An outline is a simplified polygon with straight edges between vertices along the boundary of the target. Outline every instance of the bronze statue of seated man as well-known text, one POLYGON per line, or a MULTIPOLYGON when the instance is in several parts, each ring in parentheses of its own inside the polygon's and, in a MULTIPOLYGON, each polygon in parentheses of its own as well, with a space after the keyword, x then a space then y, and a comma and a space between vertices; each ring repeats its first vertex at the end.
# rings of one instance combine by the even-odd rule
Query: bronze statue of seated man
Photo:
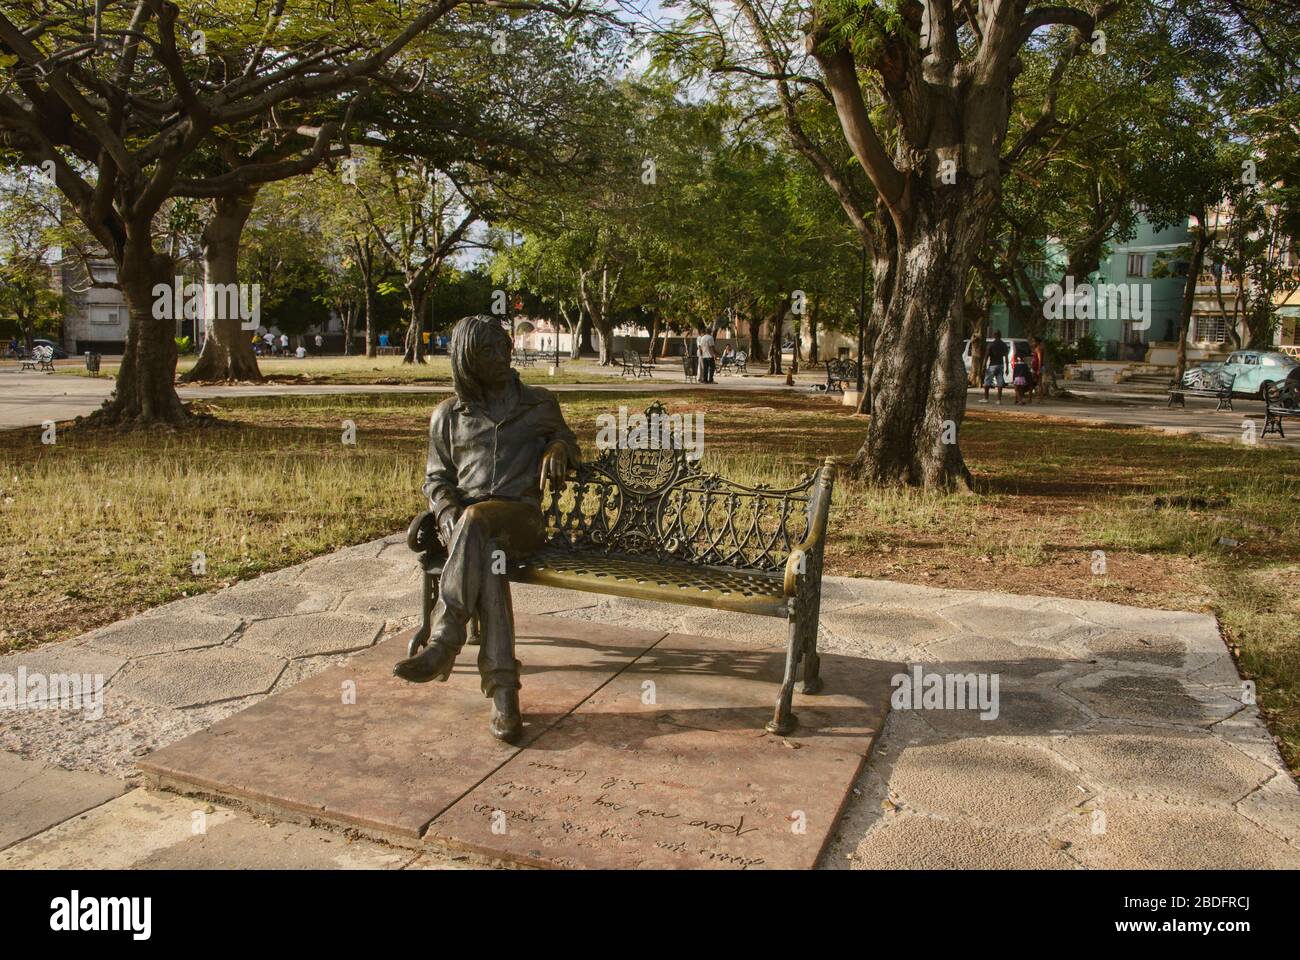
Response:
POLYGON ((457 322, 449 343, 454 396, 439 404, 432 413, 426 478, 423 488, 448 555, 442 570, 428 647, 395 665, 394 674, 411 682, 445 681, 466 640, 469 620, 477 616, 481 628, 478 664, 484 695, 492 699, 491 734, 512 743, 522 734, 519 664, 514 651, 514 629, 505 575, 508 563, 527 557, 544 543, 545 525, 540 509, 542 477, 559 489, 569 468, 581 461, 576 437, 565 422, 556 399, 546 389, 523 385, 511 364, 511 340, 497 318, 471 315, 457 322))

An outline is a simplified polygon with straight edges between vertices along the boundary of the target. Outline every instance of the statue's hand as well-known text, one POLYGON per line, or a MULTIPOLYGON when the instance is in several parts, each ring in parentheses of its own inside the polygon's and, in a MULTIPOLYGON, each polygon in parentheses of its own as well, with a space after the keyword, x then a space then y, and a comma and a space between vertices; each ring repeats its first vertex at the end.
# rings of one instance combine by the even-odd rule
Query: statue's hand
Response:
POLYGON ((568 449, 562 441, 553 441, 545 450, 542 457, 540 475, 540 481, 544 484, 549 480, 552 489, 556 491, 563 490, 568 469, 568 449))
POLYGON ((449 545, 455 525, 463 511, 458 505, 452 504, 445 508, 438 518, 438 528, 444 546, 449 545))

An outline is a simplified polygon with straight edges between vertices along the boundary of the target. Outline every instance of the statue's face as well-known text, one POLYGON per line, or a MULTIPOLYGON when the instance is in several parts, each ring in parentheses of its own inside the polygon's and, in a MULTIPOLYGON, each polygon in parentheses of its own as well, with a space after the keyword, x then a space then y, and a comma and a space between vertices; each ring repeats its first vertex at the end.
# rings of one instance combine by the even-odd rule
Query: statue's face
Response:
POLYGON ((511 342, 502 330, 502 335, 491 339, 490 344, 481 350, 475 360, 476 372, 485 384, 495 387, 502 386, 511 379, 511 342))

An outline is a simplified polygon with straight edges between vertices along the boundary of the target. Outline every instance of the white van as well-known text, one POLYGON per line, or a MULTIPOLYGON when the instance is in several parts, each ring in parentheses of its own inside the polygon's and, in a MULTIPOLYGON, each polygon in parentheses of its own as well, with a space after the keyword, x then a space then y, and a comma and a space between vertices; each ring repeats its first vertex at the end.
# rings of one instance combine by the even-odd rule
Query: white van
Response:
MULTIPOLYGON (((1032 347, 1029 339, 1016 339, 1004 338, 1004 342, 1008 343, 1009 351, 1007 365, 1004 370, 1004 376, 1007 382, 1011 382, 1011 371, 1017 357, 1023 356, 1027 362, 1031 362, 1032 352, 1032 347)), ((972 339, 966 339, 963 344, 963 361, 966 372, 971 373, 973 360, 972 355, 972 339)), ((986 347, 985 356, 987 356, 988 345, 993 342, 993 338, 986 338, 986 347)))

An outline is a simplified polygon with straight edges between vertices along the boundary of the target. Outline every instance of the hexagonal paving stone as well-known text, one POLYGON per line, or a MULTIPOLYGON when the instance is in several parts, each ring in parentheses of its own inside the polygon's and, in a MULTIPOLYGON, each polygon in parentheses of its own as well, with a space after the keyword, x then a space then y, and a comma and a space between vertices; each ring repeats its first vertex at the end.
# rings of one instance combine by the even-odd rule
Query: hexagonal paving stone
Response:
POLYGON ((166 615, 141 615, 112 625, 91 635, 84 643, 88 647, 121 655, 128 658, 218 645, 230 637, 242 623, 238 617, 215 617, 196 612, 174 613, 166 615))
POLYGON ((409 552, 403 561, 362 557, 350 557, 307 564, 297 577, 300 583, 324 585, 340 592, 359 588, 376 590, 398 585, 416 569, 417 561, 416 555, 409 552))
MULTIPOLYGON (((101 683, 106 684, 125 666, 125 659, 70 642, 44 645, 45 646, 0 657, 0 674, 14 678, 15 692, 20 668, 28 678, 39 675, 47 679, 53 676, 89 675, 102 678, 101 683)), ((26 702, 39 702, 44 698, 34 697, 38 690, 29 684, 23 695, 26 702)))
POLYGON ((1055 733, 1079 729, 1092 719, 1070 701, 1049 690, 1012 687, 1000 682, 998 690, 996 717, 984 719, 979 709, 961 710, 919 710, 918 715, 940 733, 973 736, 988 736, 1055 733))
POLYGON ((1111 869, 1275 869, 1300 867, 1300 852, 1231 810, 1221 810, 1135 801, 1112 801, 1098 806, 1105 814, 1103 831, 1095 833, 1087 829, 1071 848, 1071 854, 1087 866, 1111 869))
POLYGON ((944 669, 960 669, 968 666, 980 670, 991 670, 1016 676, 1033 677, 1057 672, 1083 663, 1064 649, 1006 637, 989 637, 963 634, 930 646, 925 651, 926 661, 944 665, 944 669))
POLYGON ((260 621, 249 626, 235 646, 239 648, 277 655, 290 659, 354 651, 371 646, 383 631, 385 620, 329 613, 325 613, 260 621))
POLYGON ((1085 641, 1085 648, 1097 657, 1108 660, 1172 667, 1182 667, 1186 661, 1187 645, 1183 640, 1173 637, 1126 630, 1109 630, 1085 641))
POLYGON ((375 619, 382 621, 419 617, 421 613, 421 601, 419 587, 393 592, 355 592, 347 595, 339 607, 339 612, 375 619))
POLYGON ((1031 609, 1014 605, 980 600, 943 608, 943 616, 977 634, 992 637, 1008 635, 1025 635, 1041 639, 1054 634, 1087 626, 1079 618, 1063 612, 1047 609, 1031 609))
POLYGON ((1054 849, 1044 837, 981 827, 966 823, 937 820, 918 816, 895 817, 872 831, 857 846, 851 865, 855 869, 1069 869, 1076 867, 1060 850, 1054 849))
POLYGON ((1287 773, 1279 773, 1236 805, 1237 810, 1253 822, 1285 837, 1293 843, 1300 846, 1300 793, 1294 780, 1287 773))
POLYGON ((268 586, 240 586, 220 591, 205 598, 203 604, 208 613, 237 616, 248 621, 299 614, 322 612, 329 609, 335 601, 328 592, 321 590, 311 590, 303 586, 285 583, 268 586))
POLYGON ((166 707, 189 707, 268 692, 285 666, 285 660, 249 651, 222 647, 213 647, 199 650, 166 654, 134 661, 128 664, 114 681, 112 692, 166 707))
POLYGON ((941 616, 900 607, 885 607, 858 605, 825 613, 820 617, 822 625, 846 641, 887 642, 896 646, 918 646, 956 632, 954 625, 941 616))
POLYGON ((1066 682, 1061 689, 1086 705, 1100 716, 1109 718, 1209 726, 1239 711, 1242 704, 1211 688, 1184 683, 1174 676, 1130 674, 1103 670, 1066 682))
POLYGON ((946 817, 963 818, 1001 827, 1038 827, 1083 801, 1089 795, 1080 791, 1077 779, 1047 752, 1017 744, 969 739, 929 746, 909 746, 901 753, 889 778, 889 787, 906 803, 922 811, 946 817))
POLYGON ((1123 793, 1163 797, 1183 801, 1197 799, 1206 801, 1235 802, 1273 775, 1272 771, 1212 735, 1188 730, 1161 730, 1125 725, 1106 725, 1085 733, 1054 740, 1054 749, 1084 770, 1093 782, 1123 793))

